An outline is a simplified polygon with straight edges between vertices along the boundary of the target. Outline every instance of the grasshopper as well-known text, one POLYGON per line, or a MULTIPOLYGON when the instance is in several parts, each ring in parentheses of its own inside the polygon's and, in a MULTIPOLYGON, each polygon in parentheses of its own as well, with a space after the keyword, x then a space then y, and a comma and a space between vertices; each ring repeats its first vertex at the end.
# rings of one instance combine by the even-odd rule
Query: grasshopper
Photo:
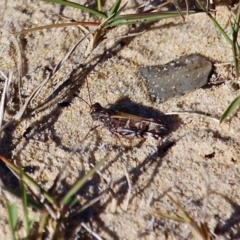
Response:
POLYGON ((160 120, 151 118, 146 118, 135 115, 130 114, 103 107, 97 102, 92 105, 89 89, 88 82, 87 80, 87 85, 90 104, 88 102, 81 98, 86 104, 90 106, 90 114, 93 120, 97 122, 106 128, 112 133, 121 137, 130 138, 147 138, 156 139, 160 140, 166 134, 167 130, 166 126, 163 125, 160 120))
POLYGON ((165 126, 159 120, 150 118, 146 118, 113 110, 102 107, 99 103, 94 103, 96 104, 91 105, 91 109, 90 113, 93 120, 98 122, 105 127, 111 132, 119 136, 130 138, 142 138, 161 139, 164 134, 165 134, 167 130, 165 126))

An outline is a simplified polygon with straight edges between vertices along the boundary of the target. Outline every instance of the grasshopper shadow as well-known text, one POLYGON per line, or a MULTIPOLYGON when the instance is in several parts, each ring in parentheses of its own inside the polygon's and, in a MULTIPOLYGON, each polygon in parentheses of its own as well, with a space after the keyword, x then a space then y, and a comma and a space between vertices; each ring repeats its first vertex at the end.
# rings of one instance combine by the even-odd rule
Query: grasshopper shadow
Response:
POLYGON ((155 108, 145 106, 140 104, 138 104, 132 101, 127 97, 125 97, 120 99, 115 103, 109 106, 109 110, 110 109, 117 111, 122 112, 133 115, 139 117, 139 121, 141 121, 141 118, 148 118, 153 119, 157 121, 159 121, 166 127, 166 131, 163 132, 163 137, 167 136, 178 129, 181 123, 181 122, 180 118, 176 115, 166 115, 158 110, 154 109, 155 108))

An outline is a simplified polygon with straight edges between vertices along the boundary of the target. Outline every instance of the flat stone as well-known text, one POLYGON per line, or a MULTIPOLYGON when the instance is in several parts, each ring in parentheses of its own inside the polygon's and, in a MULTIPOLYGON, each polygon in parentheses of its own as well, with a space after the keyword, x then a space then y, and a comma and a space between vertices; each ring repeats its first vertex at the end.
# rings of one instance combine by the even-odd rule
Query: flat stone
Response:
POLYGON ((212 63, 202 56, 198 54, 193 54, 189 55, 183 56, 175 60, 163 65, 159 65, 144 67, 140 67, 139 70, 140 73, 147 81, 148 88, 151 99, 158 102, 163 102, 168 99, 181 96, 189 92, 202 87, 207 84, 210 73, 212 69, 212 63))

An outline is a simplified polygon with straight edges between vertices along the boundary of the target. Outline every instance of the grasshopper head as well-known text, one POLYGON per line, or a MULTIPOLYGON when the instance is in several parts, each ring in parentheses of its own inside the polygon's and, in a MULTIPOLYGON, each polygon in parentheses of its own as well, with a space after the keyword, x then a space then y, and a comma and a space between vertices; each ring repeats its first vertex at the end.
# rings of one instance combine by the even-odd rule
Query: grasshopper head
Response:
POLYGON ((98 103, 96 103, 92 105, 90 110, 91 114, 93 114, 101 111, 103 108, 100 104, 101 103, 96 102, 98 103))
POLYGON ((101 111, 103 108, 98 102, 96 103, 91 106, 90 113, 93 119, 94 120, 98 119, 100 115, 101 111))

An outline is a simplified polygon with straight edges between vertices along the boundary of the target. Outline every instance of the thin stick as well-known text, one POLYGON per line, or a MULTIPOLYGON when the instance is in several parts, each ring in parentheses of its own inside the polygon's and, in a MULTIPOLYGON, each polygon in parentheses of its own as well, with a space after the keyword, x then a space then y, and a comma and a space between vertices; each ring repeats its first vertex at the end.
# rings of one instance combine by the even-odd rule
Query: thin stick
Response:
POLYGON ((8 98, 9 92, 9 87, 12 80, 12 74, 11 72, 9 77, 7 77, 1 70, 0 72, 5 79, 5 82, 3 91, 0 104, 0 130, 2 126, 2 123, 4 116, 6 101, 7 103, 9 96, 8 98))
POLYGON ((88 95, 90 103, 91 107, 92 105, 92 101, 91 100, 89 88, 89 84, 87 79, 86 77, 86 81, 88 90, 88 95))
POLYGON ((129 175, 129 174, 125 165, 123 163, 122 165, 127 181, 128 185, 128 189, 127 198, 124 205, 124 210, 127 211, 130 199, 132 188, 131 181, 129 175))
POLYGON ((198 117, 201 116, 207 118, 216 122, 219 123, 219 119, 215 117, 208 116, 202 113, 192 112, 186 111, 182 111, 184 112, 173 112, 165 113, 165 115, 183 115, 198 116, 198 117))
POLYGON ((103 240, 98 234, 89 228, 86 224, 82 222, 81 225, 83 228, 84 228, 93 236, 98 240, 103 240))

